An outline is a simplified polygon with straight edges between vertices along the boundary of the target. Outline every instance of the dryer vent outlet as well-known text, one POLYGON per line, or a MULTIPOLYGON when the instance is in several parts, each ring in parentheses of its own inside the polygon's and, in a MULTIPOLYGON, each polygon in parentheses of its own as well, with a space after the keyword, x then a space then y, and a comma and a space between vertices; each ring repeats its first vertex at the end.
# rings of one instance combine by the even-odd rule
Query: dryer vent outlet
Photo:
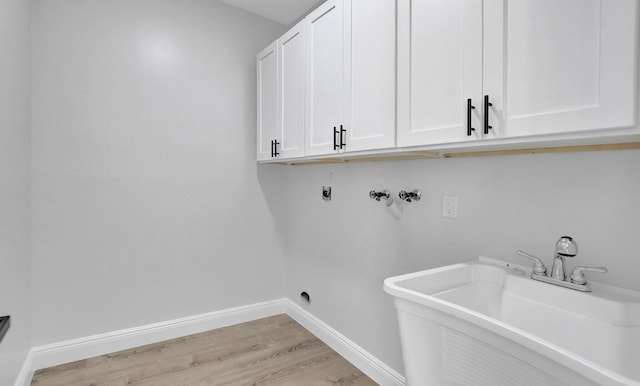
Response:
POLYGON ((306 304, 310 304, 310 296, 308 292, 304 291, 300 294, 301 301, 306 304))

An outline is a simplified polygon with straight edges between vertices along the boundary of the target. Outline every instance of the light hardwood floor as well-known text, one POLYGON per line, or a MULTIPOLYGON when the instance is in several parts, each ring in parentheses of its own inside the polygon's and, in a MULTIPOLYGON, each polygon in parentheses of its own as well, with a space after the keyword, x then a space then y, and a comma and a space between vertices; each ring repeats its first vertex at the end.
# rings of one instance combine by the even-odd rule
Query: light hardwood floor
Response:
POLYGON ((122 351, 40 370, 35 373, 31 386, 79 386, 152 385, 156 386, 217 385, 276 385, 280 386, 295 385, 377 385, 373 381, 313 335, 285 314, 272 317, 122 351))

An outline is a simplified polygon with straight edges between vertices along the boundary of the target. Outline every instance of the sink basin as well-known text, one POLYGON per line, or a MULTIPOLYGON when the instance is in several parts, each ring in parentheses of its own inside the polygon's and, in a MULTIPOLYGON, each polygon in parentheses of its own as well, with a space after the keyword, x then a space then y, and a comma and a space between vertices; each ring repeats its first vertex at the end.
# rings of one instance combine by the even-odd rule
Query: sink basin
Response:
POLYGON ((394 296, 400 324, 406 374, 409 384, 457 385, 461 384, 514 385, 640 385, 640 292, 592 282, 592 293, 586 293, 532 280, 530 268, 482 257, 478 260, 385 279, 384 290, 394 296))

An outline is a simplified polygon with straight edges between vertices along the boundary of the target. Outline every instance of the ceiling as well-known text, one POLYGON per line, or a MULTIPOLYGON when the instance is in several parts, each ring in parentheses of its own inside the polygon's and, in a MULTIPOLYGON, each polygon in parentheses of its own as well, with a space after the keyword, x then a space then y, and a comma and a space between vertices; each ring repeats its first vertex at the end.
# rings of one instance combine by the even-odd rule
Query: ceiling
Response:
POLYGON ((288 26, 295 22, 324 0, 219 0, 225 3, 246 11, 272 20, 284 25, 288 26))

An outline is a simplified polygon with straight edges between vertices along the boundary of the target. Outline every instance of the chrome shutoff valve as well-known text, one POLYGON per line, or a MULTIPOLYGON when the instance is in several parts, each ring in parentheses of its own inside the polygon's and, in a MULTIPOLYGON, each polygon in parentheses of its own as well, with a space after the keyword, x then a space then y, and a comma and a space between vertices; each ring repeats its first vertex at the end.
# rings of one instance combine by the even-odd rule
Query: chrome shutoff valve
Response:
POLYGON ((399 198, 407 202, 418 201, 421 199, 421 191, 417 189, 414 190, 409 192, 402 190, 399 193, 399 198))
POLYGON ((374 200, 379 201, 382 199, 387 200, 390 198, 390 192, 387 190, 378 191, 372 190, 369 193, 369 197, 374 200))

